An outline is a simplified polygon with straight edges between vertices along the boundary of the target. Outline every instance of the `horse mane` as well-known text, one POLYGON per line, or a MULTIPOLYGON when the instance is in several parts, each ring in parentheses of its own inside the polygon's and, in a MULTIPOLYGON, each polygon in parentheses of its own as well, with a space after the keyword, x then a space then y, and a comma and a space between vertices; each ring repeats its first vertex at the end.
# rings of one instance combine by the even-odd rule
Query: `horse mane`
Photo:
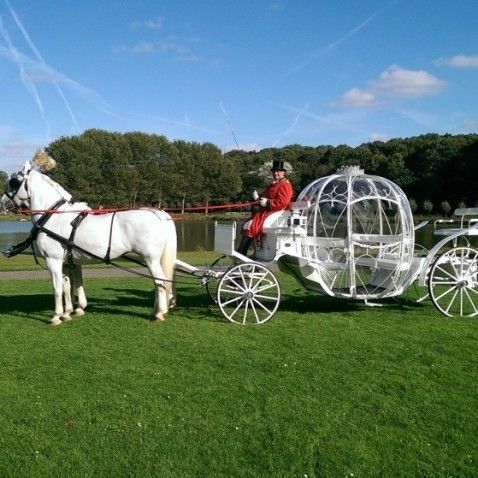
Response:
POLYGON ((48 176, 38 171, 32 170, 30 174, 34 172, 38 173, 39 177, 50 186, 57 191, 60 196, 69 201, 72 199, 72 195, 56 182, 48 176))

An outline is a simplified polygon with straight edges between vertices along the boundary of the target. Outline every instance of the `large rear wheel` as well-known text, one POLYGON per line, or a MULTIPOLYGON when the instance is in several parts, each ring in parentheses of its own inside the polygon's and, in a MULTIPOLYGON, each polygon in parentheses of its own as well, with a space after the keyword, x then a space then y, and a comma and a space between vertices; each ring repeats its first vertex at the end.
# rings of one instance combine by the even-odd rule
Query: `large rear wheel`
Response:
POLYGON ((428 286, 430 297, 436 308, 443 314, 449 317, 473 317, 478 315, 478 251, 469 247, 455 247, 437 257, 431 268, 429 273, 428 286))

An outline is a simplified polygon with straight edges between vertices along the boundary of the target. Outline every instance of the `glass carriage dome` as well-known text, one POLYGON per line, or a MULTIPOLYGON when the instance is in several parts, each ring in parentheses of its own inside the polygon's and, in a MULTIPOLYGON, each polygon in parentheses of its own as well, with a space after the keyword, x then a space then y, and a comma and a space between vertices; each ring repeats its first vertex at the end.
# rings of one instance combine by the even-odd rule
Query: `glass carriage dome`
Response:
POLYGON ((414 246, 414 230, 413 219, 408 200, 403 191, 394 183, 384 178, 366 174, 356 166, 340 169, 336 174, 318 179, 310 184, 300 193, 297 202, 308 203, 306 232, 301 239, 301 269, 304 285, 312 287, 317 284, 330 295, 363 299, 388 297, 400 294, 410 283, 414 246))

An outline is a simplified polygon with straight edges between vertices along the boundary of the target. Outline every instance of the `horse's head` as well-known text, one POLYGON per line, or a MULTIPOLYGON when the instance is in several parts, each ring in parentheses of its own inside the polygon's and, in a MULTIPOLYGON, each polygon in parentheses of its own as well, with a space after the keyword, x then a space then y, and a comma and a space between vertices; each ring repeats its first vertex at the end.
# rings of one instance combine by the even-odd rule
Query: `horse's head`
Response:
POLYGON ((23 207, 29 207, 30 202, 30 198, 28 186, 28 179, 31 169, 31 165, 28 161, 22 170, 16 173, 13 173, 7 183, 5 191, 0 201, 0 204, 3 209, 12 210, 20 209, 23 207))
POLYGON ((0 202, 0 206, 4 208, 17 209, 23 208, 34 209, 48 209, 60 199, 67 201, 71 201, 71 194, 42 172, 51 168, 39 164, 37 159, 38 153, 32 161, 27 161, 21 171, 13 174, 7 184, 7 188, 0 202))

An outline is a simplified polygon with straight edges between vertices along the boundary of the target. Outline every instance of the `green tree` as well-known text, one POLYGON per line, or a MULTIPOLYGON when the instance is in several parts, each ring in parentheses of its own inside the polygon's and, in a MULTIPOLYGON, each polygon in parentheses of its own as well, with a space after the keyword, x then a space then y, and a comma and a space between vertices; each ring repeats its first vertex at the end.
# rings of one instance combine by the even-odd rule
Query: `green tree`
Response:
POLYGON ((422 208, 423 212, 428 215, 430 215, 433 209, 433 204, 430 200, 426 199, 423 201, 422 208))
MULTIPOLYGON (((1 170, 0 171, 0 187, 3 188, 5 187, 8 180, 8 175, 5 171, 1 170)), ((2 192, 3 194, 3 190, 2 188, 2 192)))
POLYGON ((448 217, 451 211, 451 206, 449 202, 445 200, 440 203, 440 207, 446 217, 448 217))

